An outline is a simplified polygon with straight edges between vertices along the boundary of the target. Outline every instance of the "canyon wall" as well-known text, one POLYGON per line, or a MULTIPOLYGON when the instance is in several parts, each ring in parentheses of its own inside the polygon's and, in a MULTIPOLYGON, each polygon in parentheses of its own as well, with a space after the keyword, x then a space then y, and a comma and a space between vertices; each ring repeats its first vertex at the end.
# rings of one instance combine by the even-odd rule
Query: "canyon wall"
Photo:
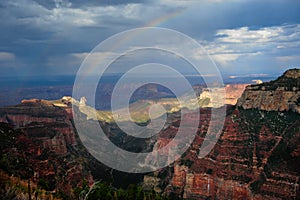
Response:
POLYGON ((255 85, 247 86, 245 91, 237 103, 237 107, 241 107, 244 109, 249 109, 256 108, 261 110, 272 111, 286 111, 291 110, 300 113, 300 69, 292 69, 287 71, 280 77, 276 80, 269 82, 255 85))
MULTIPOLYGON (((200 147, 203 143, 211 116, 209 108, 200 110, 200 121, 197 134, 190 148, 184 154, 181 159, 168 168, 152 176, 159 178, 165 194, 171 197, 180 197, 184 199, 247 199, 251 200, 276 199, 298 199, 300 195, 299 179, 300 175, 299 167, 300 163, 300 126, 299 103, 300 70, 294 69, 286 72, 279 78, 270 82, 247 86, 238 102, 236 107, 227 107, 227 115, 223 129, 217 143, 209 154, 203 158, 198 157, 200 147)), ((180 118, 161 134, 156 143, 161 147, 170 142, 176 133, 177 128, 180 123, 180 118)))

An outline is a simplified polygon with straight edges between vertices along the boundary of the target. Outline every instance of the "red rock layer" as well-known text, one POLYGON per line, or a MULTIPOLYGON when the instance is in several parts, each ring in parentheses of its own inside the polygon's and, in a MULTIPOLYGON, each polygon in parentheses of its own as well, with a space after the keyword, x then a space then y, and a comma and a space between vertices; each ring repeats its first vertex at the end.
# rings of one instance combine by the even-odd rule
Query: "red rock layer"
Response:
MULTIPOLYGON (((203 142, 203 137, 206 133, 210 115, 208 109, 202 111, 201 122, 199 126, 198 133, 190 149, 184 155, 181 161, 176 162, 173 168, 174 172, 164 192, 169 195, 173 193, 183 198, 190 199, 278 199, 296 199, 300 194, 299 185, 299 171, 297 167, 300 163, 299 144, 296 143, 300 138, 300 117, 294 113, 295 121, 288 122, 282 121, 285 128, 281 128, 280 124, 271 124, 266 121, 265 124, 263 122, 255 124, 252 118, 247 116, 250 112, 236 110, 231 114, 226 117, 224 129, 217 143, 209 155, 202 159, 197 158, 199 148, 203 142), (294 166, 277 165, 274 157, 285 154, 285 150, 280 146, 285 144, 287 148, 291 148, 287 159, 280 162, 287 163, 291 159, 295 161, 294 166), (292 136, 285 135, 292 131, 292 136), (277 132, 273 130, 277 125, 277 132)), ((164 136, 158 139, 158 143, 165 143, 170 140, 165 132, 164 136)), ((284 119, 288 118, 289 114, 285 114, 281 116, 277 113, 275 115, 284 119)), ((164 130, 172 135, 174 131, 164 130)), ((265 113, 265 118, 272 117, 265 113)), ((258 116, 253 116, 253 118, 258 118, 258 116)))

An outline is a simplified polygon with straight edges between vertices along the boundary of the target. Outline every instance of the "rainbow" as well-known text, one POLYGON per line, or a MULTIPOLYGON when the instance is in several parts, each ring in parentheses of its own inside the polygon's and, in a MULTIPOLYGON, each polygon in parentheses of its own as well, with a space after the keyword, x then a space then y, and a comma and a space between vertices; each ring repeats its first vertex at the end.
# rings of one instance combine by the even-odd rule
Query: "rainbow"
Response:
MULTIPOLYGON (((183 10, 176 10, 176 11, 168 13, 164 15, 154 19, 151 21, 142 26, 141 27, 141 28, 145 27, 157 27, 170 20, 182 14, 183 12, 183 10)), ((113 45, 110 49, 111 52, 113 52, 115 48, 116 49, 121 45, 127 41, 131 38, 133 38, 137 35, 141 33, 143 30, 144 29, 140 29, 140 31, 139 32, 135 32, 134 35, 128 35, 118 42, 113 45)), ((86 70, 88 71, 87 75, 88 74, 92 73, 95 66, 90 66, 90 69, 86 70)))
POLYGON ((154 19, 154 20, 151 21, 144 25, 144 27, 155 27, 160 25, 171 19, 176 17, 182 14, 183 12, 183 10, 178 10, 167 14, 154 19))

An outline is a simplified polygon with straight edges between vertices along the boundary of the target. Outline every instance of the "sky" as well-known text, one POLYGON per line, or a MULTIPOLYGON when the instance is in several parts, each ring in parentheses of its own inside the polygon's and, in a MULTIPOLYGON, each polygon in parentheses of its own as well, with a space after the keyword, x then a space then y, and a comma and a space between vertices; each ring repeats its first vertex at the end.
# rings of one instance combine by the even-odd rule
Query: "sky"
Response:
POLYGON ((238 76, 253 76, 279 75, 289 68, 300 67, 300 1, 295 0, 164 0, 58 0, 0 0, 0 64, 1 76, 24 76, 75 75, 86 55, 98 44, 113 35, 133 28, 148 27, 152 26, 173 29, 181 32, 191 37, 201 44, 216 63, 222 74, 238 76))

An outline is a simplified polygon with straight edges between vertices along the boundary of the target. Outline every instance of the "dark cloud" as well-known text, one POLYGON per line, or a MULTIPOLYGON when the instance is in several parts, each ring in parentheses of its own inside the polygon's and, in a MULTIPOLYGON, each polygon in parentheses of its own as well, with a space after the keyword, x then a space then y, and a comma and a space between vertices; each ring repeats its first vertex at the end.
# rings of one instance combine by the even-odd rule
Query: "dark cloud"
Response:
POLYGON ((290 0, 281 0, 277 1, 269 0, 262 1, 256 0, 250 1, 237 1, 233 3, 226 1, 222 1, 222 3, 216 4, 199 4, 199 6, 186 9, 182 17, 172 20, 167 26, 191 35, 192 36, 200 39, 211 40, 215 39, 215 32, 220 29, 225 29, 243 27, 249 27, 252 29, 258 29, 262 27, 267 27, 288 24, 300 23, 300 17, 299 13, 300 7, 300 1, 290 0))
MULTIPOLYGON (((243 1, 228 0, 217 3, 212 3, 207 0, 199 1, 195 4, 189 4, 190 1, 167 1, 133 0, 116 1, 112 0, 55 0, 12 0, 8 1, 0 0, 0 52, 12 52, 18 62, 6 63, 7 65, 20 64, 30 73, 34 70, 38 73, 55 73, 55 65, 60 73, 69 73, 70 69, 63 66, 70 65, 80 65, 72 60, 71 53, 78 53, 89 52, 100 42, 114 34, 131 28, 140 27, 152 21, 158 21, 156 25, 180 31, 196 39, 209 43, 216 42, 215 46, 222 45, 216 36, 219 30, 226 29, 238 29, 245 26, 250 30, 259 30, 264 27, 281 26, 288 24, 300 24, 300 1, 292 0, 269 0, 261 1, 257 0, 243 1), (182 10, 181 14, 172 17, 166 21, 159 23, 164 17, 178 10, 182 10), (177 6, 176 2, 181 2, 177 6)), ((287 42, 292 42, 296 45, 274 51, 267 56, 260 55, 255 62, 250 60, 235 61, 235 66, 243 66, 248 62, 247 66, 260 63, 274 65, 274 57, 282 55, 286 59, 291 55, 295 55, 299 49, 299 37, 290 37, 287 42)), ((265 52, 263 48, 274 48, 274 45, 267 44, 259 49, 249 49, 249 52, 265 52)), ((292 35, 296 29, 287 29, 281 34, 292 35)), ((1 70, 5 74, 9 74, 11 70, 1 70)), ((225 34, 217 37, 227 37, 225 34)), ((236 47, 232 44, 231 48, 242 48, 236 47)), ((245 71, 246 67, 238 70, 245 71)), ((291 65, 298 60, 289 63, 291 65)))
POLYGON ((59 5, 62 6, 69 6, 73 8, 78 8, 88 6, 106 6, 110 5, 114 6, 115 5, 119 5, 133 3, 141 3, 139 4, 145 3, 150 1, 148 0, 66 0, 62 1, 58 0, 35 0, 37 3, 49 9, 52 9, 59 5))

